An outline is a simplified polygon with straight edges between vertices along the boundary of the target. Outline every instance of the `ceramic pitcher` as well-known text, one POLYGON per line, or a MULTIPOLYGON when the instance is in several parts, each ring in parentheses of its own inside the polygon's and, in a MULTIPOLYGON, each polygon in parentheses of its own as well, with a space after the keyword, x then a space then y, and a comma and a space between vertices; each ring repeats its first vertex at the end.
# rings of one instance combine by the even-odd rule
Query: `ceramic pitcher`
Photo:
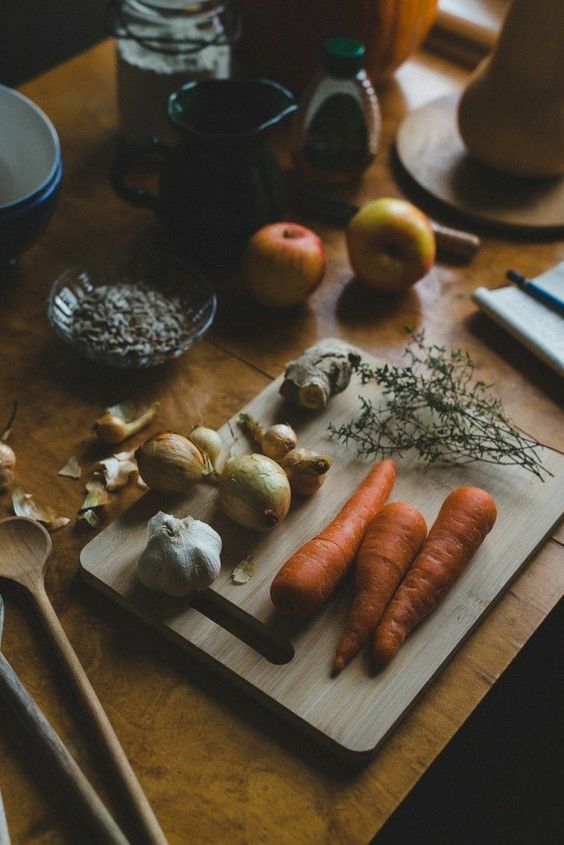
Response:
POLYGON ((177 144, 171 148, 158 139, 142 144, 128 144, 121 150, 111 170, 112 183, 117 193, 133 205, 152 209, 169 230, 181 252, 196 263, 224 266, 236 260, 250 234, 264 224, 281 218, 285 212, 286 200, 282 175, 276 159, 265 138, 266 130, 278 123, 294 111, 296 106, 293 96, 282 86, 267 80, 229 80, 198 81, 187 84, 171 95, 168 102, 168 116, 177 132, 177 144), (127 177, 133 163, 140 159, 148 160, 156 158, 159 162, 159 188, 157 196, 145 188, 129 186, 127 177))

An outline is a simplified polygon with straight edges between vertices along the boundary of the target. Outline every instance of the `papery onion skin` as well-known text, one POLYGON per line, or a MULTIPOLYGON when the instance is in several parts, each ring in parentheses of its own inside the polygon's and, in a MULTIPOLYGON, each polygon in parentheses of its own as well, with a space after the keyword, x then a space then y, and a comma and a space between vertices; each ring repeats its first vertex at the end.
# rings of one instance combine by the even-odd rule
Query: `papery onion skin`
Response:
POLYGON ((287 516, 291 502, 291 489, 285 472, 275 461, 264 455, 253 453, 232 458, 226 463, 220 477, 218 487, 220 500, 225 511, 232 520, 246 528, 257 531, 270 531, 287 516))
POLYGON ((167 494, 183 493, 189 490, 209 473, 208 463, 196 445, 182 435, 169 432, 159 432, 137 449, 135 455, 141 478, 152 490, 167 494))

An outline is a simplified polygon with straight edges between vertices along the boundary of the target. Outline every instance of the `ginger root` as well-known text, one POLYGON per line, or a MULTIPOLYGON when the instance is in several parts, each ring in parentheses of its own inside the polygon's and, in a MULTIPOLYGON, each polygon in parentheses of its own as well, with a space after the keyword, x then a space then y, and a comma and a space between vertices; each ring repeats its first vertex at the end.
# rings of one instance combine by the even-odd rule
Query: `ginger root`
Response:
POLYGON ((299 358, 287 364, 280 390, 281 395, 300 408, 312 411, 323 410, 331 397, 345 390, 351 379, 353 361, 357 356, 346 343, 336 340, 331 340, 306 349, 299 358))

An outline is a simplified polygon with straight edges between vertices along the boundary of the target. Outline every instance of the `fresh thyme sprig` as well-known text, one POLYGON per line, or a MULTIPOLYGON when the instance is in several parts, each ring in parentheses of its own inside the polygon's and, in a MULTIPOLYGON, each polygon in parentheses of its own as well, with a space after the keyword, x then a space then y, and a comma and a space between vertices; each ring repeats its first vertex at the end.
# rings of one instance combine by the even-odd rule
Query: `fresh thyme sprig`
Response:
POLYGON ((543 466, 537 451, 541 444, 521 430, 508 419, 500 399, 488 393, 492 387, 481 380, 474 380, 475 365, 466 351, 436 345, 426 346, 424 332, 413 332, 405 353, 408 365, 373 367, 357 355, 352 362, 353 372, 359 374, 362 385, 372 382, 382 387, 381 401, 360 397, 361 408, 359 416, 351 422, 337 427, 330 425, 330 432, 346 445, 352 442, 356 444, 359 455, 387 457, 402 455, 413 448, 424 463, 469 463, 478 461, 502 465, 508 464, 521 466, 542 480, 551 473, 543 466))

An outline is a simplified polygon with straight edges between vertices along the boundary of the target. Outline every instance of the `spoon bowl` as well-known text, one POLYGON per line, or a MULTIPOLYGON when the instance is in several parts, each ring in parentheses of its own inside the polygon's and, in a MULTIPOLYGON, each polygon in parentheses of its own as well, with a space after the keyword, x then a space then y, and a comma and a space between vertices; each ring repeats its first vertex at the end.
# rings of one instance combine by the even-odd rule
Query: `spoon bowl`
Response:
MULTIPOLYGON (((46 564, 52 550, 51 536, 40 523, 25 517, 12 517, 0 521, 0 577, 11 581, 23 587, 33 599, 37 610, 67 673, 101 743, 103 748, 136 817, 140 830, 144 830, 145 840, 152 845, 167 845, 165 836, 159 824, 113 728, 53 608, 45 590, 44 581, 46 564)), ((2 624, 3 608, 0 604, 0 629, 2 624)))
POLYGON ((0 521, 0 578, 4 578, 19 584, 30 591, 38 581, 43 581, 46 564, 52 550, 52 543, 50 535, 41 524, 27 517, 11 517, 0 521))

